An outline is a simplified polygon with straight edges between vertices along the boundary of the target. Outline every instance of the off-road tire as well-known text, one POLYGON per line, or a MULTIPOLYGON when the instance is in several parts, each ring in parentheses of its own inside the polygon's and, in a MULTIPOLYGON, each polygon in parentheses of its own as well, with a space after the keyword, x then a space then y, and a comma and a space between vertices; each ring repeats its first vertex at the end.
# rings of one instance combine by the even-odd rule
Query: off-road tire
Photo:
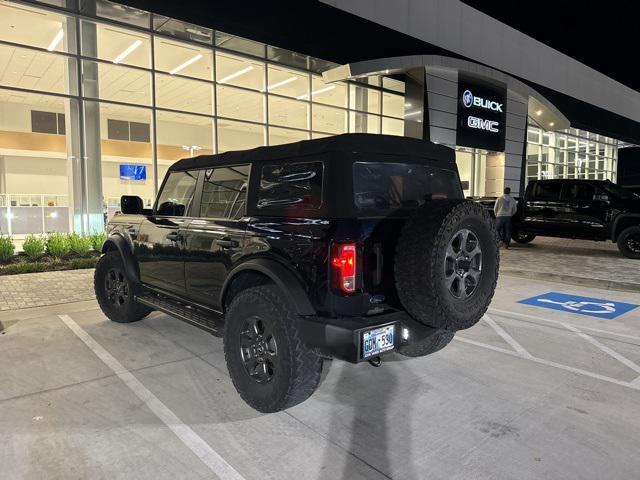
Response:
POLYGON ((425 325, 454 332, 471 327, 479 321, 485 313, 494 294, 498 278, 499 262, 498 239, 494 221, 487 210, 475 202, 463 200, 439 200, 428 202, 417 210, 407 221, 403 228, 397 245, 394 270, 397 292, 401 303, 413 318, 425 325), (473 233, 482 252, 482 268, 475 289, 464 299, 456 298, 450 291, 446 283, 445 261, 450 243, 463 229, 473 233))
POLYGON ((634 226, 624 229, 619 235, 617 241, 617 245, 619 250, 621 254, 628 258, 633 259, 640 259, 640 251, 636 251, 630 247, 629 242, 631 237, 640 238, 640 226, 634 226))
POLYGON ((512 235, 512 240, 519 244, 527 244, 531 242, 536 238, 536 234, 519 234, 516 230, 512 235))
POLYGON ((440 330, 435 332, 421 340, 398 348, 398 354, 408 357, 422 357, 436 352, 442 349, 446 346, 453 340, 455 333, 453 332, 440 330))
POLYGON ((120 323, 129 323, 138 321, 145 317, 153 310, 136 302, 134 298, 135 287, 126 275, 124 265, 119 252, 115 251, 111 251, 106 253, 98 260, 94 274, 94 288, 97 300, 100 307, 103 312, 110 320, 120 323), (106 284, 108 275, 112 275, 115 271, 118 281, 123 283, 124 287, 122 290, 123 295, 119 297, 118 301, 114 303, 113 296, 109 294, 106 284))
POLYGON ((224 348, 227 367, 234 386, 244 401, 259 412, 268 413, 284 410, 302 402, 312 395, 320 382, 323 360, 310 349, 302 341, 295 312, 280 290, 275 285, 265 285, 247 289, 237 294, 232 301, 227 312, 224 335, 224 348), (272 336, 275 341, 277 358, 271 379, 264 383, 259 383, 249 374, 242 357, 241 346, 243 326, 247 320, 257 318, 270 327, 272 336))

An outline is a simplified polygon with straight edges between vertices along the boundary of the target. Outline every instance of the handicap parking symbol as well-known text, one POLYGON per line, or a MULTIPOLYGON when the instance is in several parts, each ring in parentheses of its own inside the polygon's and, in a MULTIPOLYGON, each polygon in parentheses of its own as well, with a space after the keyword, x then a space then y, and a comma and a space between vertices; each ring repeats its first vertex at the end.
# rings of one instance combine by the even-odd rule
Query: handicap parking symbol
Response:
POLYGON ((530 305, 589 316, 606 319, 614 319, 638 307, 638 305, 608 300, 585 297, 554 292, 550 292, 545 294, 519 301, 518 303, 530 305))

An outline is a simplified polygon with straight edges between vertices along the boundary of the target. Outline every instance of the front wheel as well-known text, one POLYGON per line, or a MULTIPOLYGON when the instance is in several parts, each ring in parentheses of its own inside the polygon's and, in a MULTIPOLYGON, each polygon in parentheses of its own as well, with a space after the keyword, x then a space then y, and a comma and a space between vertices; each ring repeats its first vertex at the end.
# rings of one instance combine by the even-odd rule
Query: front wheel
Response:
POLYGON ((321 376, 323 360, 305 345, 301 338, 296 315, 291 305, 284 299, 281 291, 274 285, 266 285, 247 289, 241 292, 233 299, 227 313, 224 335, 224 345, 225 357, 230 376, 236 389, 245 402, 258 411, 265 413, 277 412, 289 408, 306 400, 317 389, 321 376))
POLYGON ((153 311, 147 307, 136 302, 134 296, 133 285, 126 275, 123 262, 119 252, 113 251, 103 255, 97 263, 94 275, 94 288, 97 300, 102 311, 110 320, 120 323, 130 323, 140 320, 153 311))
POLYGON ((628 258, 635 259, 640 259, 640 226, 632 226, 622 231, 619 236, 617 242, 618 248, 622 255, 628 258))

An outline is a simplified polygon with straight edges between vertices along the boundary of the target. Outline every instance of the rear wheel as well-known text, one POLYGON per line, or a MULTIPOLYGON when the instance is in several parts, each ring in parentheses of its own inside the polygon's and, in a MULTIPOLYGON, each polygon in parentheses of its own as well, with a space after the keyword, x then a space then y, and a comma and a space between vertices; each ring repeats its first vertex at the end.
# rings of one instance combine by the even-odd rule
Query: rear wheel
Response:
POLYGON ((512 240, 520 244, 526 244, 532 242, 536 237, 537 236, 533 234, 529 234, 522 232, 515 231, 512 236, 512 240))
POLYGON ((94 275, 94 288, 97 300, 103 312, 110 320, 120 323, 130 323, 140 320, 151 313, 151 309, 135 301, 133 284, 126 275, 123 262, 119 252, 111 251, 103 255, 97 263, 94 275))
POLYGON ((424 325, 452 332, 470 327, 477 323, 486 311, 495 291, 498 275, 499 259, 495 224, 486 209, 474 202, 466 201, 432 201, 417 210, 404 226, 396 250, 395 273, 396 287, 401 302, 411 316, 424 325))
POLYGON ((454 332, 444 331, 440 330, 435 332, 423 339, 405 346, 403 346, 398 349, 398 353, 404 356, 411 357, 422 357, 436 352, 442 349, 452 341, 454 337, 454 332))
POLYGON ((236 389, 245 402, 258 411, 266 413, 275 412, 289 408, 307 399, 316 389, 320 381, 323 360, 303 343, 298 329, 297 316, 278 288, 272 285, 265 285, 244 290, 235 296, 227 312, 224 339, 225 357, 230 376, 236 389))
POLYGON ((632 226, 622 231, 619 236, 617 241, 618 249, 625 257, 633 259, 640 259, 640 226, 632 226))

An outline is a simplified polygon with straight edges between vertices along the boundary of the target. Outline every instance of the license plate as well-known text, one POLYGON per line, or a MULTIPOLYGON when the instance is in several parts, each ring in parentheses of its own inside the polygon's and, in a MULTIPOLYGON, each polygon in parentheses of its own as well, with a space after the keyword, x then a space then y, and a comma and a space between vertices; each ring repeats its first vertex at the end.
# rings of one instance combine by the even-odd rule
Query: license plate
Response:
POLYGON ((391 325, 366 331, 362 333, 362 358, 365 359, 392 350, 394 347, 394 325, 391 325))

